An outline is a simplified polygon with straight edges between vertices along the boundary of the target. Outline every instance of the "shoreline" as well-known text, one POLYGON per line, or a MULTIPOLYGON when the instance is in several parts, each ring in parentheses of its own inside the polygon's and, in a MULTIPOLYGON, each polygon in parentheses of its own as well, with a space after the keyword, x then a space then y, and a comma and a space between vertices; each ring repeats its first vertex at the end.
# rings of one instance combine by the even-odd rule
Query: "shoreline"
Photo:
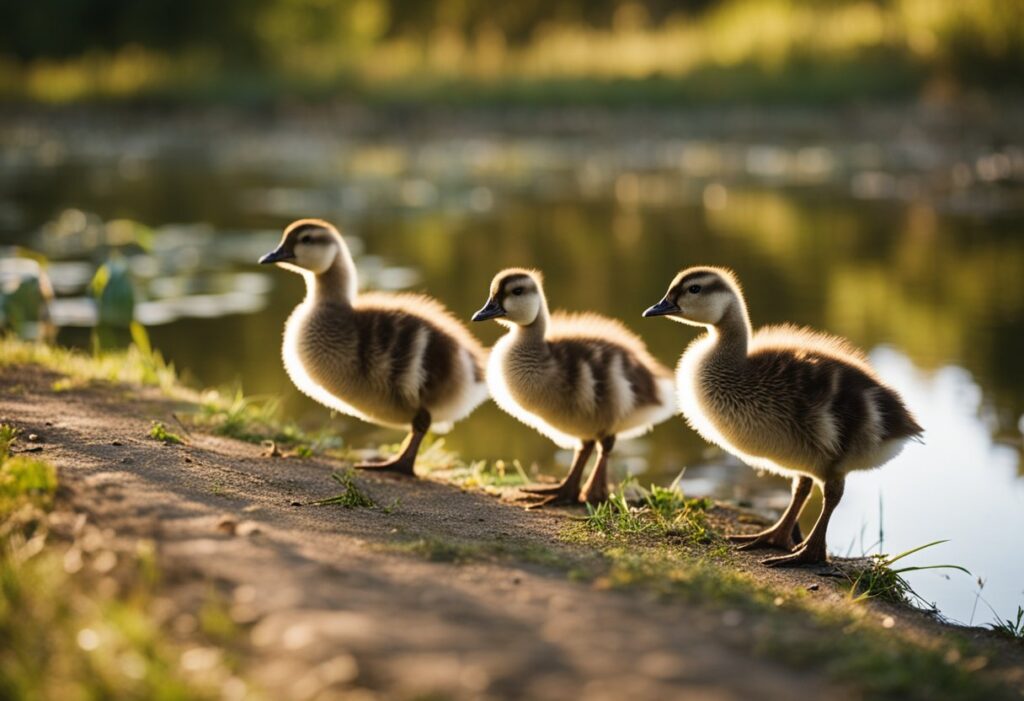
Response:
MULTIPOLYGON (((682 670, 697 644, 709 648, 712 688, 737 699, 750 691, 725 671, 738 664, 762 668, 772 697, 830 689, 862 697, 926 698, 935 693, 964 698, 985 687, 993 698, 1016 698, 1024 688, 1024 647, 989 630, 957 626, 880 596, 855 602, 849 581, 805 570, 771 570, 758 564, 762 554, 734 552, 718 535, 728 528, 755 527, 754 519, 732 507, 661 493, 651 508, 611 510, 600 519, 577 508, 526 512, 512 500, 519 475, 512 467, 467 463, 436 446, 425 453, 426 479, 415 481, 347 472, 347 445, 318 452, 304 435, 252 410, 234 412, 176 383, 156 358, 139 354, 102 368, 86 357, 57 350, 48 360, 26 344, 8 340, 2 345, 0 420, 42 437, 30 454, 55 463, 62 486, 58 511, 83 514, 115 538, 153 542, 159 568, 168 575, 158 591, 181 609, 204 581, 229 600, 240 587, 268 588, 261 610, 237 621, 241 667, 257 685, 282 694, 295 679, 262 669, 269 649, 308 672, 307 651, 286 651, 280 638, 288 621, 305 620, 317 635, 328 635, 309 616, 304 598, 285 597, 264 577, 307 561, 284 579, 322 601, 323 613, 350 608, 345 596, 365 600, 366 639, 326 642, 326 649, 352 656, 362 673, 344 684, 393 693, 420 682, 391 663, 396 648, 414 656, 441 649, 485 671, 494 698, 509 697, 518 680, 538 698, 556 698, 521 675, 538 662, 529 656, 536 645, 554 646, 548 672, 560 684, 579 683, 593 675, 625 676, 653 694, 687 687, 684 679, 643 672, 648 666, 601 653, 596 639, 647 640, 638 659, 663 659, 682 670), (383 622, 393 615, 421 616, 423 592, 436 588, 448 612, 424 628, 394 629, 383 622), (507 625, 508 653, 524 666, 506 679, 499 662, 479 657, 493 647, 507 625), (546 610, 557 631, 575 629, 579 640, 520 624, 546 610), (257 443, 263 435, 276 436, 285 458, 273 457, 257 443), (602 669, 585 669, 577 661, 589 651, 601 660, 602 669), (435 630, 447 631, 428 644, 416 630, 435 630), (622 620, 592 614, 611 606, 622 620), (285 627, 270 635, 268 620, 285 627), (476 610, 463 622, 469 600, 476 610), (251 641, 269 639, 265 650, 251 641)), ((463 688, 439 683, 454 698, 477 698, 463 688)))

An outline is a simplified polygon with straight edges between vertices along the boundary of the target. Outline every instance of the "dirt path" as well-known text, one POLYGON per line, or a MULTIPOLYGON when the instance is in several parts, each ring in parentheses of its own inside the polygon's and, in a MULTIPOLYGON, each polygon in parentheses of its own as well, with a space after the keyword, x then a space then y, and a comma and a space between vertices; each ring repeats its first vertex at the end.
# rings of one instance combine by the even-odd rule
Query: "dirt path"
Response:
POLYGON ((85 389, 54 394, 49 388, 57 376, 38 369, 0 367, 0 419, 42 436, 43 455, 58 466, 72 506, 121 536, 154 538, 172 597, 183 607, 194 605, 198 588, 214 583, 249 634, 247 674, 274 698, 331 698, 353 688, 371 690, 383 698, 566 699, 847 698, 815 671, 795 671, 752 656, 743 643, 743 629, 698 605, 657 600, 643 590, 605 591, 567 576, 564 570, 513 557, 458 563, 437 561, 403 552, 411 541, 500 543, 512 552, 572 553, 557 536, 566 514, 528 511, 488 496, 436 482, 404 480, 361 474, 357 481, 380 504, 394 504, 392 509, 351 509, 292 505, 338 493, 328 474, 340 465, 325 459, 277 459, 262 456, 259 446, 193 433, 185 446, 166 446, 146 436, 153 418, 173 424, 174 403, 149 390, 85 389))

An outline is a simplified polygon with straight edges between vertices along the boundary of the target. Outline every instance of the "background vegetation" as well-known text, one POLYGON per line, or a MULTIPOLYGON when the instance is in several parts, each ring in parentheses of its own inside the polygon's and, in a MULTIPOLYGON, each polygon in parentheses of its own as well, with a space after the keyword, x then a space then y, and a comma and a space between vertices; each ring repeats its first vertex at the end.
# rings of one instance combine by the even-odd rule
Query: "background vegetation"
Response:
POLYGON ((920 92, 945 94, 967 88, 1005 89, 1017 86, 1024 63, 1024 4, 1016 0, 665 0, 528 0, 498 4, 481 0, 353 0, 345 3, 326 0, 151 0, 38 0, 0 6, 0 95, 14 99, 53 102, 104 99, 179 98, 258 99, 280 96, 340 96, 386 100, 474 100, 684 102, 691 100, 753 101, 777 99, 819 101, 920 92))

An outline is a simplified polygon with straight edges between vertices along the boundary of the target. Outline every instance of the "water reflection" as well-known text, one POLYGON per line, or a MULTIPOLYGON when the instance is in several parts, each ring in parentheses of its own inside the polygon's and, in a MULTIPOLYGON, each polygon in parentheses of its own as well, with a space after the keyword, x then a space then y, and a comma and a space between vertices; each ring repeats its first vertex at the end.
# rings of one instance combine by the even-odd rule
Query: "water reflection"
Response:
MULTIPOLYGON (((155 225, 135 234, 141 245, 124 251, 142 293, 138 306, 155 346, 198 383, 211 386, 239 380, 247 392, 280 394, 293 417, 316 424, 329 421, 327 411, 298 395, 280 368, 279 347, 283 321, 304 293, 298 276, 265 274, 254 263, 293 216, 331 217, 344 227, 368 286, 427 290, 468 320, 496 270, 512 264, 543 268, 552 307, 598 310, 626 321, 662 361, 672 365, 696 332, 673 324, 644 322, 639 316, 681 267, 700 263, 728 265, 744 280, 754 325, 793 321, 843 335, 870 351, 881 375, 903 394, 927 430, 925 446, 914 446, 883 470, 852 476, 830 533, 833 551, 861 553, 877 540, 881 496, 886 551, 895 552, 944 537, 951 543, 918 555, 916 563, 954 562, 988 580, 983 595, 1001 614, 1009 615, 1024 598, 1020 549, 1003 536, 1022 527, 1021 416, 1024 411, 1024 251, 1023 158, 1019 149, 969 142, 951 151, 913 131, 888 143, 835 132, 818 143, 782 134, 773 144, 737 125, 735 138, 680 136, 656 120, 642 137, 454 137, 414 139, 390 135, 353 139, 321 127, 304 131, 243 129, 223 139, 183 138, 171 129, 116 137, 96 128, 76 140, 38 134, 6 152, 0 174, 0 228, 7 241, 48 249, 63 343, 87 344, 90 319, 82 294, 105 247, 125 246, 126 224, 101 232, 89 215, 59 214, 68 207, 110 219, 128 217, 155 225), (92 234, 78 241, 53 236, 47 220, 92 234)), ((614 470, 666 483, 685 469, 685 488, 772 507, 786 504, 789 488, 711 450, 678 420, 620 448, 614 470)), ((448 437, 451 446, 473 458, 520 460, 546 471, 561 472, 571 457, 488 404, 448 437)), ((969 620, 976 587, 967 576, 918 573, 912 580, 919 592, 953 618, 969 620)), ((398 439, 399 435, 338 417, 333 424, 354 442, 398 439)), ((473 327, 485 342, 494 342, 499 329, 473 327)), ((699 119, 689 128, 713 130, 699 119)), ((983 607, 975 622, 992 618, 983 607)))

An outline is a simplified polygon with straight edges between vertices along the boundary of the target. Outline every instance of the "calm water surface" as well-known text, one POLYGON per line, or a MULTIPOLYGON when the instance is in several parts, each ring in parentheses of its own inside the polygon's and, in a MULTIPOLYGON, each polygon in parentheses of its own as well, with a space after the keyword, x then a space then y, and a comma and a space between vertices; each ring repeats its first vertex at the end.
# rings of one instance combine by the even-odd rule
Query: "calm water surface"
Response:
MULTIPOLYGON (((655 355, 671 365, 698 331, 660 320, 641 320, 640 311, 659 299, 675 271, 695 263, 732 266, 745 285, 754 325, 791 321, 843 335, 868 351, 881 376, 901 392, 927 430, 925 445, 913 445, 882 470, 852 475, 830 531, 830 547, 837 553, 899 552, 938 539, 950 541, 913 557, 908 564, 956 563, 974 574, 923 572, 910 576, 915 589, 952 619, 982 623, 1013 614, 1024 599, 1022 436, 1024 395, 1024 154, 1013 140, 972 137, 912 121, 838 128, 831 119, 804 115, 795 129, 703 120, 654 120, 635 127, 563 121, 531 133, 470 125, 411 135, 408 123, 355 128, 302 119, 264 124, 143 120, 39 123, 22 119, 0 126, 0 243, 21 244, 50 256, 64 343, 87 344, 90 307, 81 301, 85 282, 106 253, 103 222, 126 218, 151 226, 147 252, 130 245, 122 249, 132 264, 153 343, 201 386, 240 382, 247 393, 281 395, 290 414, 314 426, 330 420, 326 411, 296 394, 280 367, 279 347, 282 322, 303 293, 299 277, 256 267, 254 259, 274 245, 283 224, 302 215, 336 220, 350 237, 370 286, 429 291, 464 319, 483 304, 492 274, 508 265, 534 266, 545 271, 551 305, 572 310, 597 310, 623 320, 646 339, 655 355)), ((704 444, 678 419, 642 439, 620 444, 615 473, 666 484, 680 474, 686 492, 736 499, 765 509, 785 506, 789 486, 757 474, 704 444)), ((488 404, 450 434, 447 444, 469 459, 510 459, 558 474, 570 457, 488 404)), ((332 423, 356 444, 400 437, 338 417, 332 423)), ((487 344, 498 338, 499 326, 472 326, 487 344)), ((817 501, 804 518, 812 524, 817 501)))

